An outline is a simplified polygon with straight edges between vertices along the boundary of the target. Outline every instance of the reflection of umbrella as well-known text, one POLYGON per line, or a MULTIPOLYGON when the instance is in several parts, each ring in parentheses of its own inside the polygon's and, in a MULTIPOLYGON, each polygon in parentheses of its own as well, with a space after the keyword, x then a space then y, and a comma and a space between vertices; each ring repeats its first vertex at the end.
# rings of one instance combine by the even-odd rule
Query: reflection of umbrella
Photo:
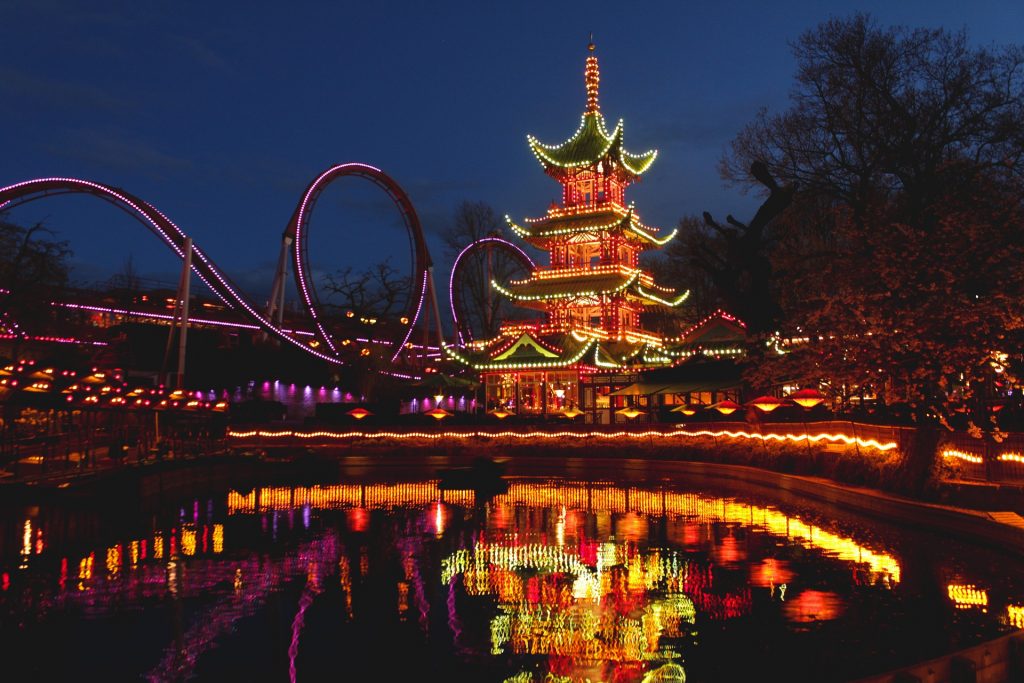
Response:
POLYGON ((616 414, 622 415, 630 419, 632 419, 643 413, 639 410, 632 406, 628 406, 626 407, 616 411, 615 410, 616 414))

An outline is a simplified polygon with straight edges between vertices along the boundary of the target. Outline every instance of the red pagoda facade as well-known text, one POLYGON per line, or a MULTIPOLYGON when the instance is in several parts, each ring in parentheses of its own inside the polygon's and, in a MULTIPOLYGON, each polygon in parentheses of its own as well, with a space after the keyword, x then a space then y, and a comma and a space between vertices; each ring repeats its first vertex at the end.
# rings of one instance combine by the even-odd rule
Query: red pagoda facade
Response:
POLYGON ((486 405, 491 409, 537 414, 572 413, 581 404, 580 385, 582 376, 633 370, 670 363, 663 337, 642 327, 641 312, 648 306, 679 306, 689 293, 678 295, 672 288, 660 286, 639 264, 642 251, 663 247, 676 233, 660 236, 658 230, 642 223, 633 205, 626 202, 626 187, 640 180, 656 159, 656 150, 634 155, 625 149, 622 120, 609 132, 599 105, 599 68, 592 43, 585 67, 586 107, 578 130, 564 143, 549 146, 528 135, 528 144, 546 173, 561 185, 561 204, 553 203, 543 217, 517 222, 505 217, 512 232, 527 243, 548 254, 548 264, 537 268, 524 280, 491 283, 494 289, 519 305, 543 312, 543 319, 533 323, 506 323, 497 338, 448 351, 452 358, 479 371, 486 389, 486 405))

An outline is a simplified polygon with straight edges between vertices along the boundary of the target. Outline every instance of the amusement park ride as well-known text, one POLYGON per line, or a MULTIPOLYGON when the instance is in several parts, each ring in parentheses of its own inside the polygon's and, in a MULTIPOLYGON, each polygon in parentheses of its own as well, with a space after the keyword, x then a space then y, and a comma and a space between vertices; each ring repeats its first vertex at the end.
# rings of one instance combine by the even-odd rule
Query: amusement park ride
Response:
POLYGON ((353 348, 342 324, 326 318, 312 276, 307 245, 312 215, 324 188, 337 181, 356 179, 373 183, 393 201, 406 228, 412 256, 411 287, 404 310, 361 340, 361 353, 385 359, 384 374, 416 379, 446 361, 456 372, 482 375, 490 408, 527 413, 558 414, 586 404, 599 405, 615 384, 600 387, 594 376, 675 364, 686 357, 683 338, 669 339, 644 328, 640 313, 648 306, 678 306, 688 295, 657 284, 640 263, 640 252, 664 246, 676 233, 660 236, 657 230, 641 223, 634 206, 625 202, 625 188, 640 179, 655 160, 656 150, 634 155, 624 149, 622 120, 609 132, 598 103, 599 65, 591 43, 585 66, 586 107, 577 133, 559 145, 546 145, 529 136, 529 145, 545 172, 562 186, 562 203, 552 205, 543 217, 509 225, 514 234, 549 257, 548 265, 539 265, 522 248, 498 236, 487 236, 468 245, 455 258, 449 280, 448 302, 452 318, 451 344, 445 342, 431 257, 413 204, 401 187, 380 169, 361 163, 343 163, 329 167, 307 185, 283 233, 276 272, 267 306, 254 305, 190 236, 153 205, 115 186, 69 177, 39 178, 0 188, 0 211, 54 195, 85 194, 110 202, 141 222, 185 263, 174 316, 54 301, 54 306, 173 324, 183 341, 189 323, 230 325, 259 332, 335 367, 351 362, 353 348), (480 282, 475 285, 525 308, 542 311, 542 321, 505 321, 494 338, 478 339, 468 321, 464 272, 474 259, 490 259, 495 252, 528 276, 520 280, 480 282), (186 305, 189 272, 197 276, 235 315, 235 322, 189 318, 186 305), (283 311, 289 260, 307 321, 285 327, 283 311))

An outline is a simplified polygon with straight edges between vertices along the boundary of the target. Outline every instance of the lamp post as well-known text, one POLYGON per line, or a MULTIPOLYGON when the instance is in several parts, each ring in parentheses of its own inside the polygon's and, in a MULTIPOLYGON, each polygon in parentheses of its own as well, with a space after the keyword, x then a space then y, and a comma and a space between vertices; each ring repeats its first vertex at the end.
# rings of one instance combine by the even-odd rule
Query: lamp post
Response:
POLYGON ((788 398, 798 405, 805 409, 803 413, 804 418, 803 422, 805 433, 805 439, 809 455, 812 455, 811 447, 809 439, 808 426, 806 419, 807 413, 812 409, 823 402, 826 397, 819 390, 812 388, 804 388, 790 394, 788 398))

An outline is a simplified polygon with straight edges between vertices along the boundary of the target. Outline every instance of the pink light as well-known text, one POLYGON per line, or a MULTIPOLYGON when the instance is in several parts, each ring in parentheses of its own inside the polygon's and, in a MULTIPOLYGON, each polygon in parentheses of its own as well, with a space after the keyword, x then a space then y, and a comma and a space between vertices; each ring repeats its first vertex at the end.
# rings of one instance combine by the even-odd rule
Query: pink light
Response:
POLYGON ((458 338, 460 345, 465 343, 459 327, 458 315, 456 309, 454 297, 454 279, 456 271, 461 260, 465 254, 482 244, 489 243, 497 243, 511 248, 525 259, 531 269, 536 268, 536 264, 525 251, 516 245, 506 240, 496 237, 486 237, 475 241, 465 247, 457 256, 452 267, 449 280, 449 299, 453 322, 458 338))

